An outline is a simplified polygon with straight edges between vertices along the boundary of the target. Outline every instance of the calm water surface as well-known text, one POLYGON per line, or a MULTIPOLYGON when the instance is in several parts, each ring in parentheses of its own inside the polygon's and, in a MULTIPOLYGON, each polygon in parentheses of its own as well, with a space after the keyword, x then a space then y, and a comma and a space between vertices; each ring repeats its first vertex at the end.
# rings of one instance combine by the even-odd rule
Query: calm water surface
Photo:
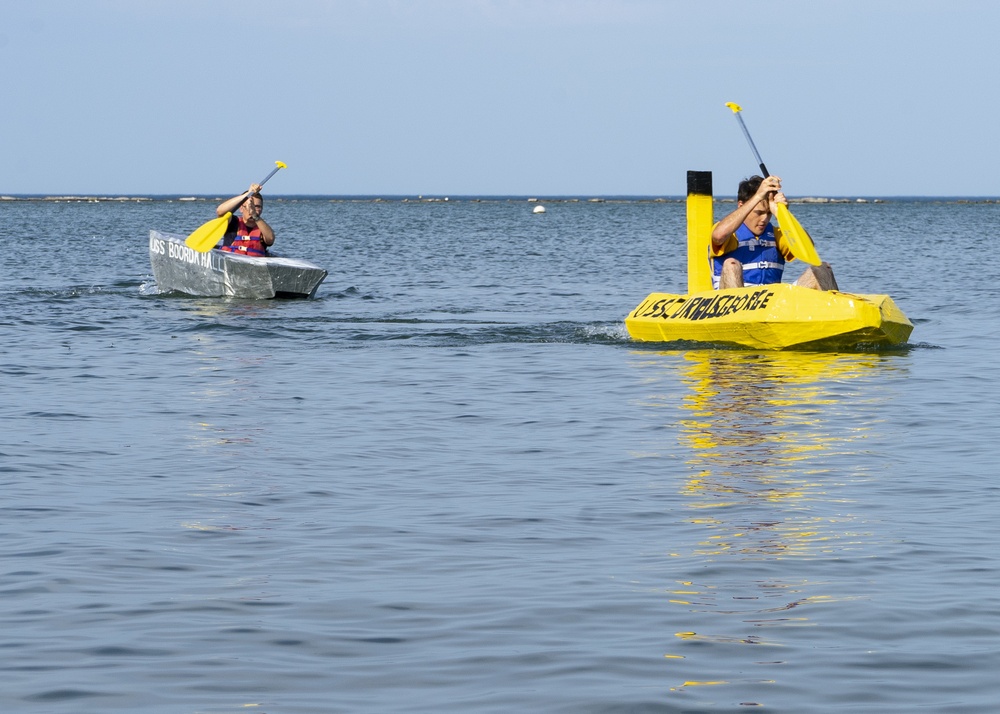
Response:
POLYGON ((683 203, 553 203, 539 216, 523 201, 382 202, 269 201, 266 210, 284 254, 312 259, 331 271, 315 300, 254 302, 158 295, 147 260, 148 229, 188 232, 212 216, 211 202, 0 202, 5 254, 0 293, 0 682, 0 710, 14 712, 915 712, 986 712, 1000 699, 1000 491, 996 482, 1000 290, 973 275, 972 250, 1000 217, 1000 204, 919 202, 795 206, 846 291, 889 293, 916 325, 910 345, 887 353, 788 353, 668 349, 629 342, 621 320, 649 291, 684 289, 683 203))

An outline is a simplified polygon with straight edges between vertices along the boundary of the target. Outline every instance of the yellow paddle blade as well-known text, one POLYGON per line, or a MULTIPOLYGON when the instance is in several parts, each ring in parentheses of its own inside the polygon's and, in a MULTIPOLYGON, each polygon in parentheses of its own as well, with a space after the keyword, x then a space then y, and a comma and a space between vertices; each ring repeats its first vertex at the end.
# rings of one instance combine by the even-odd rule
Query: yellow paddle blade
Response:
POLYGON ((222 216, 205 223, 189 235, 185 241, 186 245, 196 251, 201 252, 207 252, 214 248, 219 241, 224 235, 228 226, 232 214, 228 212, 222 216))
POLYGON ((794 257, 807 263, 816 266, 820 265, 821 261, 811 238, 807 232, 790 212, 784 203, 776 203, 776 217, 783 234, 794 257))

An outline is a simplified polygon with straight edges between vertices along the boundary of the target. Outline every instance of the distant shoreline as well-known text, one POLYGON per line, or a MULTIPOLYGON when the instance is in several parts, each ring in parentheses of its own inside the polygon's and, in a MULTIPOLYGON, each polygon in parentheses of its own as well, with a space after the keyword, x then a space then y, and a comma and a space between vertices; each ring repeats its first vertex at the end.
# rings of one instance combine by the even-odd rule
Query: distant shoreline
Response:
MULTIPOLYGON (((406 203, 496 203, 500 202, 555 203, 685 203, 684 196, 471 196, 343 195, 268 195, 267 200, 279 202, 318 201, 331 202, 406 203)), ((95 195, 10 194, 0 196, 0 202, 21 202, 25 201, 44 202, 90 203, 111 202, 220 202, 229 196, 191 195, 170 194, 126 195, 95 195)), ((827 197, 807 196, 788 199, 790 204, 860 204, 902 202, 965 204, 989 204, 1000 203, 1000 197, 931 196, 827 197)), ((715 201, 721 203, 734 203, 736 199, 730 196, 716 196, 715 201)))

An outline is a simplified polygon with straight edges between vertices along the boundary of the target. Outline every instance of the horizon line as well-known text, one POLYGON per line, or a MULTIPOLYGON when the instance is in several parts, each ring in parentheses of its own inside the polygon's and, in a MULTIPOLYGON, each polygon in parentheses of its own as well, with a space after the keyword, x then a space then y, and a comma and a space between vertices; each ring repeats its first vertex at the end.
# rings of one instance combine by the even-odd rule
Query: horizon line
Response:
MULTIPOLYGON (((686 200, 686 195, 680 194, 455 194, 441 193, 411 194, 407 193, 361 194, 311 194, 285 193, 281 194, 266 194, 266 198, 274 200, 291 200, 422 201, 431 202, 499 200, 532 202, 551 201, 574 202, 626 201, 650 201, 673 202, 686 200)), ((6 193, 0 194, 0 201, 33 200, 148 200, 203 201, 225 200, 231 196, 203 193, 116 193, 112 192, 88 193, 6 193)), ((993 195, 953 194, 809 194, 787 198, 791 203, 897 200, 961 200, 1000 201, 1000 196, 993 195)), ((735 194, 719 194, 712 197, 717 200, 735 200, 735 194)))

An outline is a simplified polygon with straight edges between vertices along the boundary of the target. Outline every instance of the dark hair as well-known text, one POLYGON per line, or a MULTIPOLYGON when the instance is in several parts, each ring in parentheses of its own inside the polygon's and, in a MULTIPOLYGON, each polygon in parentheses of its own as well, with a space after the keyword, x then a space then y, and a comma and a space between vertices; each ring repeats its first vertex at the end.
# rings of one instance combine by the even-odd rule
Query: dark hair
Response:
POLYGON ((752 198, 756 193, 764 179, 760 175, 755 175, 741 181, 738 188, 737 198, 739 202, 745 202, 752 198))

